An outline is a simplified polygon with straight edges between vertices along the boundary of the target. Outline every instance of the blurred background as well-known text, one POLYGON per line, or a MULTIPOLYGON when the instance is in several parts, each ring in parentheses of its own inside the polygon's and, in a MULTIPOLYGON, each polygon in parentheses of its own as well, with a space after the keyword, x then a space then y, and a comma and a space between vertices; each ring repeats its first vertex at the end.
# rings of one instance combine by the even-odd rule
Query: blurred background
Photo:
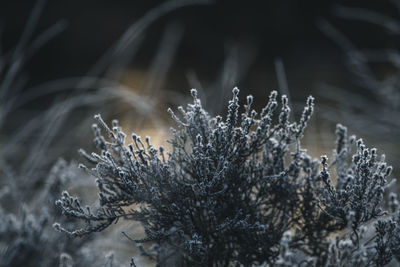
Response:
MULTIPOLYGON (((242 96, 253 94, 258 104, 262 106, 270 90, 279 89, 276 63, 279 59, 283 64, 290 96, 294 104, 303 102, 307 95, 312 94, 317 98, 317 109, 335 102, 357 113, 365 113, 355 106, 365 103, 386 106, 376 96, 386 89, 382 84, 366 85, 355 68, 366 68, 381 81, 396 73, 397 69, 389 59, 385 62, 374 62, 368 65, 364 62, 351 62, 367 60, 366 55, 361 59, 351 55, 363 50, 380 52, 383 60, 385 52, 396 52, 398 41, 398 8, 395 1, 342 1, 338 0, 318 1, 287 0, 283 1, 256 1, 246 4, 242 1, 187 1, 165 8, 159 7, 166 1, 48 1, 44 3, 31 36, 37 36, 53 26, 59 27, 59 31, 25 61, 21 72, 25 80, 21 92, 50 81, 87 75, 92 76, 106 75, 157 102, 157 105, 185 104, 181 97, 187 97, 189 88, 195 87, 201 91, 202 100, 207 109, 214 113, 222 112, 233 86, 239 86, 242 96), (125 34, 125 46, 99 64, 102 58, 125 34), (360 96, 360 101, 348 98, 349 92, 360 96), (142 19, 141 26, 132 27, 142 19), (343 95, 333 88, 344 90, 343 95)), ((35 1, 3 1, 0 11, 2 30, 2 51, 11 51, 18 43, 35 6, 35 1)), ((45 111, 55 99, 66 98, 65 90, 52 90, 48 88, 49 93, 32 100, 17 108, 23 118, 45 111)), ((364 135, 373 132, 380 141, 387 140, 379 137, 379 127, 371 118, 380 117, 381 111, 375 110, 367 115, 361 127, 351 127, 350 131, 364 135)), ((342 119, 344 112, 329 110, 328 120, 334 124, 342 119)), ((114 117, 121 117, 121 113, 127 112, 126 107, 108 109, 114 117)), ((21 123, 21 119, 9 120, 6 129, 18 127, 21 123)), ((393 137, 391 141, 399 140, 399 129, 392 129, 396 133, 385 133, 393 137)), ((377 139, 366 139, 379 147, 377 139)), ((42 89, 37 86, 36 93, 42 89)))
MULTIPOLYGON (((295 119, 299 119, 306 97, 311 94, 316 98, 316 110, 304 138, 303 146, 315 157, 325 154, 330 155, 334 145, 336 124, 341 123, 349 128, 349 133, 364 138, 368 147, 378 147, 378 152, 387 154, 387 161, 395 167, 395 176, 400 173, 400 57, 399 46, 400 24, 400 0, 372 0, 354 1, 346 0, 222 1, 125 1, 74 1, 4 1, 0 1, 0 181, 2 205, 6 211, 17 212, 20 206, 11 203, 28 202, 44 187, 49 170, 59 158, 80 161, 77 151, 81 147, 89 151, 93 151, 91 127, 94 114, 101 113, 107 123, 116 117, 125 132, 151 136, 154 144, 161 145, 168 136, 168 128, 174 124, 166 112, 167 107, 175 108, 190 101, 189 88, 197 88, 204 107, 213 115, 224 114, 233 86, 240 87, 242 100, 249 94, 255 95, 255 106, 261 108, 266 103, 271 89, 289 95, 295 119)), ((87 186, 91 189, 95 183, 88 178, 87 186)))

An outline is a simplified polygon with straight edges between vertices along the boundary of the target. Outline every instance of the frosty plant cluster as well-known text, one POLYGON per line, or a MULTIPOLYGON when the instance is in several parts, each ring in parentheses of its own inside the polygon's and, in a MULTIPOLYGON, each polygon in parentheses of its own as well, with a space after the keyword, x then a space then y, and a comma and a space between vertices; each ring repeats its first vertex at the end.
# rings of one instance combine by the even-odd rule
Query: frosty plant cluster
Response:
POLYGON ((133 240, 138 244, 149 242, 155 244, 149 250, 141 250, 161 266, 226 266, 239 263, 247 266, 254 264, 273 266, 382 266, 400 257, 400 233, 397 196, 393 193, 390 198, 391 211, 384 211, 384 193, 392 168, 386 164, 384 156, 378 156, 376 148, 368 149, 362 140, 352 136, 348 137, 346 128, 338 124, 336 132, 337 140, 332 157, 322 156, 320 160, 310 157, 300 142, 313 111, 314 99, 309 96, 299 122, 290 122, 290 110, 287 97, 283 95, 278 105, 277 92, 273 91, 266 106, 259 112, 252 109, 253 97, 249 95, 242 111, 239 104, 239 89, 233 88, 233 99, 229 103, 226 118, 220 116, 212 117, 203 108, 195 90, 190 91, 194 101, 185 108, 179 106, 178 113, 168 110, 178 127, 172 129, 171 148, 168 152, 162 147, 157 148, 152 145, 148 136, 144 139, 132 133, 130 145, 125 146, 126 136, 115 120, 110 127, 97 115, 98 125, 93 125, 95 136, 94 142, 99 152, 89 154, 82 150, 81 154, 92 166, 80 165, 96 178, 99 194, 99 201, 96 207, 83 206, 77 198, 71 196, 65 191, 56 203, 65 215, 83 221, 80 229, 67 229, 56 223, 55 228, 76 237, 82 236, 101 231, 121 219, 141 222, 146 235, 133 240))

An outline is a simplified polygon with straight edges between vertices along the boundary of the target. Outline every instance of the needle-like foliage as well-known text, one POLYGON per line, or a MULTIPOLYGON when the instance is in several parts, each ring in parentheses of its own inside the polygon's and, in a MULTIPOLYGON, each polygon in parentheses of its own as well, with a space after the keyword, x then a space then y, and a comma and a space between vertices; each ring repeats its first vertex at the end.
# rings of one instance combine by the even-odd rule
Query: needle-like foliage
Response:
POLYGON ((78 199, 64 192, 61 199, 56 202, 65 215, 82 220, 86 224, 81 229, 68 230, 56 223, 56 229, 78 237, 102 230, 121 219, 140 221, 144 228, 145 236, 134 241, 138 243, 152 242, 156 244, 154 251, 145 251, 150 256, 154 255, 159 266, 226 266, 239 263, 244 265, 259 264, 279 266, 292 266, 297 263, 309 266, 383 265, 389 263, 399 250, 398 218, 388 219, 383 209, 384 190, 392 168, 385 164, 384 157, 379 158, 376 149, 367 149, 362 139, 356 140, 354 136, 348 138, 346 128, 338 124, 336 148, 331 161, 323 155, 321 161, 311 158, 299 143, 313 112, 313 98, 309 96, 299 122, 291 122, 287 96, 282 95, 280 109, 275 90, 271 93, 267 105, 258 113, 251 108, 253 98, 249 95, 241 115, 238 95, 240 91, 235 87, 232 99, 229 103, 226 120, 220 116, 212 117, 202 107, 196 90, 192 90, 193 103, 186 108, 178 107, 179 115, 169 110, 178 127, 172 130, 173 137, 169 141, 171 147, 167 153, 163 147, 155 148, 148 137, 143 140, 133 133, 131 143, 125 146, 126 136, 114 120, 110 129, 100 116, 95 116, 101 126, 93 125, 95 136, 94 140, 100 154, 81 152, 94 168, 80 166, 96 177, 99 194, 99 202, 97 208, 84 207, 78 199), (366 226, 377 221, 374 233, 368 232, 366 226), (107 137, 102 136, 101 128, 106 132, 107 137))

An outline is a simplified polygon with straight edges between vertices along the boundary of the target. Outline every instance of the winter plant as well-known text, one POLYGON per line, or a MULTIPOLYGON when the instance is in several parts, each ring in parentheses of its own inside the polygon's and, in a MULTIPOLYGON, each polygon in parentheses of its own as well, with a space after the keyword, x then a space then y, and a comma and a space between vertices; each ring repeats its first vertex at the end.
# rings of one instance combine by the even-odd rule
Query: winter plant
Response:
POLYGON ((170 149, 153 147, 148 136, 144 140, 135 134, 130 137, 130 144, 126 145, 126 136, 116 121, 109 127, 99 115, 95 116, 99 125, 93 124, 95 137, 94 142, 99 152, 89 154, 81 149, 81 154, 91 165, 79 165, 96 178, 99 200, 96 207, 85 206, 75 197, 64 191, 61 199, 55 202, 66 216, 80 220, 83 225, 78 229, 55 223, 54 228, 75 237, 81 237, 103 230, 122 219, 140 222, 144 229, 145 237, 135 239, 125 235, 137 244, 152 243, 152 247, 142 250, 148 257, 153 257, 159 266, 226 266, 230 265, 299 266, 383 266, 400 258, 400 232, 397 195, 391 193, 388 205, 389 211, 384 210, 385 191, 392 168, 385 163, 385 156, 378 156, 376 148, 368 149, 362 140, 347 136, 347 129, 339 124, 336 130, 337 139, 332 158, 323 155, 320 160, 312 158, 301 146, 301 139, 313 112, 314 99, 309 97, 299 122, 290 122, 290 110, 287 97, 282 95, 280 109, 275 90, 270 94, 268 103, 259 113, 252 109, 253 96, 248 96, 243 110, 239 110, 239 90, 235 87, 232 99, 229 103, 226 118, 210 115, 203 109, 196 90, 192 90, 193 103, 184 108, 178 107, 179 115, 169 110, 178 127, 171 129, 173 137, 169 141, 170 149))

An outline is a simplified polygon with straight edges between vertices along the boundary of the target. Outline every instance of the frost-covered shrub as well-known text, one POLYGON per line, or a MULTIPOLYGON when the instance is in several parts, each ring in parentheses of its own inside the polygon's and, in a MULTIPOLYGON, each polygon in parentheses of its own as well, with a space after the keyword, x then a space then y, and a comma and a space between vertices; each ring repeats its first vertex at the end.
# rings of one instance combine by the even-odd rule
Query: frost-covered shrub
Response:
POLYGON ((83 173, 78 171, 74 164, 69 164, 63 160, 59 160, 54 166, 44 181, 46 185, 41 191, 37 191, 36 198, 23 205, 21 211, 9 211, 6 204, 9 204, 7 200, 11 198, 13 192, 10 190, 4 190, 4 195, 0 197, 1 202, 0 209, 0 266, 58 266, 60 262, 60 255, 77 258, 81 263, 90 262, 91 256, 82 254, 81 251, 82 247, 92 239, 91 237, 84 238, 79 240, 71 238, 67 236, 61 236, 55 233, 50 222, 55 219, 61 220, 70 227, 75 227, 77 223, 61 216, 59 210, 55 207, 54 202, 64 187, 68 186, 73 179, 77 176, 82 179, 83 173))
MULTIPOLYGON (((179 107, 179 115, 169 110, 178 127, 171 130, 173 135, 168 153, 163 147, 157 148, 151 145, 149 136, 143 140, 133 133, 131 143, 125 146, 125 135, 115 120, 110 127, 99 116, 95 116, 101 126, 93 125, 95 136, 94 142, 101 153, 81 153, 93 167, 80 166, 96 178, 99 194, 98 207, 84 207, 77 198, 65 191, 56 203, 66 216, 81 220, 84 225, 76 230, 58 224, 54 225, 56 229, 76 237, 81 237, 91 233, 101 231, 121 219, 137 221, 143 225, 146 236, 133 240, 137 243, 154 242, 153 249, 143 252, 155 258, 159 266, 195 266, 241 264, 247 266, 254 264, 281 266, 292 266, 296 264, 307 266, 385 265, 391 261, 394 253, 399 258, 399 220, 383 211, 384 190, 392 168, 386 165, 384 156, 378 157, 377 150, 367 148, 362 140, 347 136, 346 128, 338 124, 336 146, 331 161, 324 155, 320 161, 309 156, 299 143, 313 111, 313 98, 309 97, 299 122, 291 122, 287 96, 282 96, 280 109, 275 91, 271 93, 267 105, 259 113, 251 108, 253 98, 249 95, 241 115, 238 95, 239 90, 235 87, 232 99, 229 103, 226 120, 220 116, 212 117, 202 107, 195 89, 191 91, 194 102, 185 108, 179 107), (105 130, 108 137, 103 137, 101 127, 105 130)), ((391 196, 392 213, 396 215, 396 196, 391 196)))
POLYGON ((6 267, 17 266, 35 267, 39 266, 48 267, 61 266, 59 267, 82 266, 120 266, 114 258, 114 254, 107 250, 115 248, 106 248, 100 249, 96 248, 96 242, 100 242, 104 241, 104 237, 97 236, 95 240, 93 235, 78 239, 65 235, 61 235, 52 228, 52 221, 58 220, 69 227, 79 227, 78 222, 62 216, 60 210, 56 207, 54 203, 61 193, 62 188, 77 186, 77 179, 83 180, 87 180, 87 175, 77 168, 75 163, 68 163, 64 160, 59 160, 53 167, 49 174, 44 180, 45 187, 41 191, 37 191, 36 198, 28 203, 24 203, 20 211, 9 211, 5 205, 12 194, 12 190, 3 190, 3 197, 0 193, 0 267, 6 267), (104 251, 109 253, 104 257, 104 251))

